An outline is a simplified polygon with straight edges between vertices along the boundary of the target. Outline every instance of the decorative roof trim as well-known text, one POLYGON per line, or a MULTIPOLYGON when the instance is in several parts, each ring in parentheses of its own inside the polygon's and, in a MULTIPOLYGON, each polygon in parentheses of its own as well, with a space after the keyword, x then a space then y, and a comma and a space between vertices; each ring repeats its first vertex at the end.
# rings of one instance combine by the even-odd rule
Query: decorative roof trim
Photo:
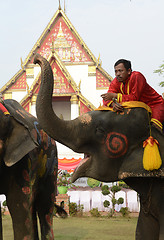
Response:
POLYGON ((79 92, 78 95, 82 103, 83 103, 92 111, 96 109, 96 107, 88 100, 79 92))
POLYGON ((16 81, 25 71, 24 69, 20 69, 6 84, 0 89, 0 93, 2 93, 3 94, 5 90, 8 90, 9 86, 10 88, 12 84, 13 85, 16 81))

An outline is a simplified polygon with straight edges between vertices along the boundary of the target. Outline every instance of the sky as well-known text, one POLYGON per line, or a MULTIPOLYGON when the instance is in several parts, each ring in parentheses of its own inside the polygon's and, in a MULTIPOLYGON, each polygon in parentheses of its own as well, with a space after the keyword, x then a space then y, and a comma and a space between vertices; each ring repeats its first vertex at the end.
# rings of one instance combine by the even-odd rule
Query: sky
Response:
MULTIPOLYGON (((66 15, 74 26, 79 34, 96 58, 100 56, 102 63, 102 67, 114 78, 114 70, 113 66, 116 61, 122 57, 131 61, 133 70, 141 72, 146 77, 147 81, 158 93, 162 94, 164 90, 159 84, 164 78, 153 72, 164 62, 164 12, 164 0, 85 0, 81 1, 75 0, 65 0, 66 15)), ((1 55, 0 62, 0 89, 21 69, 21 58, 24 61, 38 39, 57 10, 59 5, 59 0, 1 0, 0 5, 0 29, 1 33, 0 44, 0 51, 1 55)), ((64 0, 60 0, 62 9, 64 9, 64 0)))

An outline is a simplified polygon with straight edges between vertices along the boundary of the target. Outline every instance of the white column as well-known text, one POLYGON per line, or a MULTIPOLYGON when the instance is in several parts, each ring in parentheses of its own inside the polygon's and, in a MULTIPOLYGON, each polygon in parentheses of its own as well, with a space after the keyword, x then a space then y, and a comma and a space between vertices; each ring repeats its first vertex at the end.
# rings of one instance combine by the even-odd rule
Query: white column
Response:
POLYGON ((71 102, 71 120, 72 120, 78 117, 79 115, 79 110, 78 99, 77 95, 72 95, 70 100, 71 102))
POLYGON ((31 101, 31 114, 36 117, 36 98, 38 98, 34 95, 33 94, 31 101))

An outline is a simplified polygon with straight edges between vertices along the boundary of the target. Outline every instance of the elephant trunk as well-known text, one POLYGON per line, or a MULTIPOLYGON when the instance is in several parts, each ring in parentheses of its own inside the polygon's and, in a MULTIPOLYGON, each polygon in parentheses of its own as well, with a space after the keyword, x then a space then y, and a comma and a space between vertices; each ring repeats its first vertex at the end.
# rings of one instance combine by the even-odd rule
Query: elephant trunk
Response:
POLYGON ((77 142, 77 139, 79 134, 76 130, 76 126, 79 124, 79 120, 77 119, 70 121, 65 121, 57 117, 57 116, 54 112, 52 106, 52 101, 53 87, 54 83, 52 70, 50 65, 48 61, 40 55, 36 53, 34 60, 34 64, 38 63, 40 65, 41 69, 41 84, 36 103, 36 111, 39 122, 41 126, 48 135, 57 141, 67 146, 75 151, 79 151, 78 150, 77 144, 75 145, 77 142))

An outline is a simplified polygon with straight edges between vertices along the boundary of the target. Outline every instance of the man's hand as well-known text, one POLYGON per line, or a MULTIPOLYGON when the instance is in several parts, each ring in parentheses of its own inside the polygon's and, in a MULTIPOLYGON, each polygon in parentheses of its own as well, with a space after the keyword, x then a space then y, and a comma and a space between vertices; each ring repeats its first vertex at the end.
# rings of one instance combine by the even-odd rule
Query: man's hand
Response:
POLYGON ((115 93, 107 92, 109 93, 102 94, 101 97, 102 97, 104 101, 112 100, 112 98, 117 98, 117 94, 115 93))
POLYGON ((121 104, 113 102, 111 105, 112 106, 114 111, 118 112, 122 112, 123 110, 123 108, 121 104))

